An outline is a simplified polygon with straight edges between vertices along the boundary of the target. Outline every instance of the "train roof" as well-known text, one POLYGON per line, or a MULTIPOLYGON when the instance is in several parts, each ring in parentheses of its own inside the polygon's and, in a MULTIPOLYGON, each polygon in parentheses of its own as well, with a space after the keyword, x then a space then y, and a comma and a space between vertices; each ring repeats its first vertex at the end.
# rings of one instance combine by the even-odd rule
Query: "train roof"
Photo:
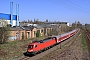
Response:
POLYGON ((54 35, 53 37, 49 37, 42 40, 44 42, 51 40, 56 37, 54 35))
POLYGON ((39 44, 47 41, 52 40, 53 37, 50 37, 46 38, 42 40, 38 41, 37 40, 35 41, 31 41, 33 42, 28 45, 38 44, 39 42, 39 44))
POLYGON ((63 34, 60 35, 61 37, 67 35, 67 33, 63 34))
POLYGON ((59 35, 57 36, 52 36, 57 38, 61 36, 59 35))
POLYGON ((61 37, 69 34, 76 31, 77 30, 75 30, 62 34, 60 34, 61 37))
POLYGON ((75 32, 77 30, 72 30, 74 31, 67 32, 70 33, 75 32))

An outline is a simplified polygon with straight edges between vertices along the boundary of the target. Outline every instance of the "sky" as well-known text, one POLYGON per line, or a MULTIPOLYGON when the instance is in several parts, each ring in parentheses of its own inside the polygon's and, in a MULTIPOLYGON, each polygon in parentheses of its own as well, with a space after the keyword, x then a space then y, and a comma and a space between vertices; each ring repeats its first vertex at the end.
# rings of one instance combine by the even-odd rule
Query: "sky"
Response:
POLYGON ((47 19, 51 22, 58 21, 63 22, 67 22, 72 23, 76 21, 80 21, 82 24, 89 23, 90 23, 90 0, 0 0, 1 4, 0 2, 0 13, 3 13, 10 14, 10 2, 13 2, 14 6, 13 4, 13 14, 16 14, 16 4, 19 4, 19 21, 28 20, 28 19, 33 21, 35 19, 39 19, 39 21, 45 21, 47 19))

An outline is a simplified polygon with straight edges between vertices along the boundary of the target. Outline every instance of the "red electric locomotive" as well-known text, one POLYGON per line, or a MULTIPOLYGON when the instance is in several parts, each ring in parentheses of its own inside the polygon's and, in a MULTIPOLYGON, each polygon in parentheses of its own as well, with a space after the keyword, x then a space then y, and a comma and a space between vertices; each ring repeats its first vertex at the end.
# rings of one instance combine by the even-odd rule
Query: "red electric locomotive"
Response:
POLYGON ((32 54, 34 55, 42 50, 43 50, 51 46, 56 44, 57 42, 57 38, 55 37, 49 37, 45 39, 44 40, 32 42, 32 43, 28 45, 27 53, 32 54))

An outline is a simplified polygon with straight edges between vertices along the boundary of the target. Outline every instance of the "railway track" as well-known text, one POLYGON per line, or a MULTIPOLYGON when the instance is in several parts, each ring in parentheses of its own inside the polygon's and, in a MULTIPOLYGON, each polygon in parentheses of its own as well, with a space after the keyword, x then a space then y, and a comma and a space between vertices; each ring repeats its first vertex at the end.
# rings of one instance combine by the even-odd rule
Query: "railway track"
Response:
POLYGON ((84 30, 84 34, 88 47, 89 57, 90 55, 90 33, 86 30, 84 30))
POLYGON ((77 41, 81 34, 80 34, 76 36, 78 38, 73 38, 73 39, 72 43, 71 41, 70 44, 67 44, 69 45, 62 50, 62 51, 57 54, 53 56, 49 56, 51 57, 49 59, 53 60, 57 60, 58 58, 58 60, 62 57, 66 55, 68 53, 70 55, 72 54, 67 52, 71 52, 70 51, 69 47, 72 46, 76 41, 77 43, 77 41))
MULTIPOLYGON (((45 51, 34 56, 28 56, 30 57, 26 56, 23 56, 17 59, 14 60, 38 60, 43 57, 54 51, 58 49, 60 49, 60 47, 61 47, 67 43, 68 41, 69 43, 69 39, 72 40, 74 38, 72 37, 70 38, 64 42, 62 42, 62 43, 55 46, 45 51)), ((62 52, 61 55, 61 56, 65 54, 66 53, 62 53, 68 51, 66 50, 62 52)), ((73 42, 72 41, 71 46, 74 42, 74 39, 73 42)), ((74 36, 75 38, 75 35, 74 36)), ((67 49, 68 49, 68 48, 67 47, 67 49)), ((59 57, 60 57, 60 56, 59 55, 59 57)))

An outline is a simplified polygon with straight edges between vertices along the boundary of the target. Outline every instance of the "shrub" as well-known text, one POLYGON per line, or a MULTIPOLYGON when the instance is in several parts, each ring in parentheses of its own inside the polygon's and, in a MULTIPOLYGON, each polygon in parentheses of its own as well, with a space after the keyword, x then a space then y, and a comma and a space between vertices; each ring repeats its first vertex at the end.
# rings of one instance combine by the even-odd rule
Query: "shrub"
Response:
POLYGON ((1 44, 5 43, 8 39, 10 32, 9 33, 10 29, 10 26, 3 26, 5 27, 0 27, 0 42, 1 44))
POLYGON ((37 30, 36 37, 40 37, 40 32, 38 31, 37 30))

